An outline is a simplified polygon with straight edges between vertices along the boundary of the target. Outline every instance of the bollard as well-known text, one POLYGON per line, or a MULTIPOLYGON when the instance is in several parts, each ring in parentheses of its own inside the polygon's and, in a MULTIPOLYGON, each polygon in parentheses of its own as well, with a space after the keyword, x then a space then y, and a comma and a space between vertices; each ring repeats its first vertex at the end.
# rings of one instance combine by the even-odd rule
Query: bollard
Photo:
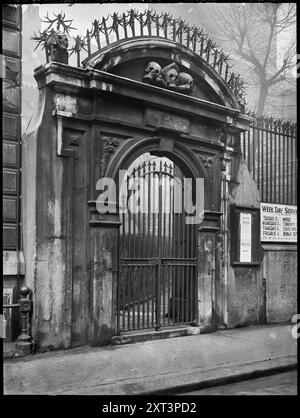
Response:
POLYGON ((30 289, 26 286, 21 288, 20 293, 22 297, 18 301, 20 308, 19 308, 21 319, 21 335, 17 338, 16 347, 20 353, 20 355, 26 355, 31 353, 32 343, 30 333, 30 318, 32 310, 32 302, 29 298, 30 293, 30 289))

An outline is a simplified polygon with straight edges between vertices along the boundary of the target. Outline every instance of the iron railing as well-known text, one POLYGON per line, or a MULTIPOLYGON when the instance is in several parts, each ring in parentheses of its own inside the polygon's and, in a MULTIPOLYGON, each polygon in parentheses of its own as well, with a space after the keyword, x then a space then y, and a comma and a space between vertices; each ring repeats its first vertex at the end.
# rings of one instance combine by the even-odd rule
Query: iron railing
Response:
POLYGON ((132 192, 132 184, 139 183, 139 198, 141 211, 134 213, 124 211, 121 216, 122 224, 120 232, 120 271, 118 283, 118 332, 154 328, 158 330, 162 327, 195 323, 195 295, 197 260, 195 250, 196 234, 195 225, 185 224, 185 217, 180 213, 174 213, 176 199, 184 198, 174 194, 174 166, 172 162, 166 163, 161 158, 154 161, 144 162, 132 171, 123 186, 127 189, 124 209, 130 209, 130 201, 133 197, 132 192))
POLYGON ((249 114, 254 118, 249 130, 241 134, 241 149, 244 159, 253 178, 256 182, 260 193, 260 198, 262 202, 297 205, 297 155, 296 132, 296 124, 289 121, 284 121, 266 117, 257 117, 253 114, 249 114))
POLYGON ((140 37, 157 37, 167 39, 185 46, 202 58, 208 64, 221 76, 239 102, 243 111, 245 107, 245 83, 238 74, 234 73, 229 65, 230 57, 223 52, 209 36, 196 26, 190 26, 182 19, 176 19, 168 13, 159 14, 152 10, 139 11, 132 9, 123 14, 115 13, 93 21, 91 29, 87 29, 85 36, 70 37, 70 31, 76 29, 71 27, 73 20, 66 20, 63 13, 55 15, 52 19, 47 15, 43 21, 49 25, 44 31, 34 35, 32 39, 38 43, 36 49, 40 44, 45 51, 46 61, 57 60, 55 53, 57 46, 68 51, 68 55, 76 55, 76 65, 80 67, 83 61, 114 42, 140 37), (56 30, 52 28, 56 25, 56 30))

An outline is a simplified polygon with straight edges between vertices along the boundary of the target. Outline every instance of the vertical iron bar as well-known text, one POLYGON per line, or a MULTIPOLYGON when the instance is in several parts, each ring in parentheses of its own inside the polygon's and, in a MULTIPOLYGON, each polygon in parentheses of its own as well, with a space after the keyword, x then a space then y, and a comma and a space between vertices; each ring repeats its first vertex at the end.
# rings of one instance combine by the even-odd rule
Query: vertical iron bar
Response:
POLYGON ((283 165, 282 169, 283 187, 283 199, 282 203, 286 203, 286 168, 285 145, 285 139, 286 137, 283 132, 282 136, 283 148, 283 165))
POLYGON ((142 314, 143 319, 142 324, 143 328, 145 328, 145 285, 146 271, 146 267, 144 264, 143 269, 143 276, 142 274, 143 280, 142 292, 143 308, 143 316, 142 314))
MULTIPOLYGON (((177 310, 178 320, 179 318, 180 306, 179 301, 180 303, 180 297, 179 299, 180 291, 179 285, 180 277, 180 267, 178 267, 177 270, 176 279, 177 281, 176 286, 177 306, 177 310)), ((178 232, 177 247, 177 257, 180 257, 180 252, 181 250, 180 245, 181 239, 181 235, 180 215, 182 214, 178 214, 177 219, 177 228, 178 232)))
POLYGON ((182 26, 182 22, 180 20, 179 27, 179 43, 182 44, 182 36, 183 32, 182 28, 183 30, 182 26))
POLYGON ((140 313, 141 307, 140 303, 141 297, 140 299, 141 281, 141 270, 142 266, 137 266, 137 277, 136 275, 137 281, 137 298, 136 296, 137 304, 137 328, 140 328, 140 313))
MULTIPOLYGON (((186 313, 186 318, 188 318, 188 311, 190 307, 189 289, 190 275, 191 271, 188 266, 187 271, 187 279, 185 293, 186 291, 186 306, 187 304, 186 313)), ((191 258, 190 249, 190 233, 191 225, 186 225, 187 232, 186 241, 186 258, 191 258)))
MULTIPOLYGON (((247 153, 247 165, 250 172, 251 172, 250 157, 251 157, 250 146, 251 138, 248 138, 248 142, 247 147, 248 148, 247 153)), ((254 132, 254 128, 252 131, 252 137, 253 139, 254 132)))
POLYGON ((127 27, 126 16, 124 12, 123 15, 123 22, 124 36, 126 40, 128 37, 127 27))
POLYGON ((138 179, 138 195, 140 203, 139 206, 139 210, 137 216, 137 246, 138 248, 137 255, 140 259, 141 255, 141 203, 142 205, 141 198, 141 180, 140 182, 141 176, 141 168, 139 164, 137 171, 138 179))
POLYGON ((132 329, 135 329, 135 307, 136 291, 135 286, 136 288, 137 269, 137 267, 136 264, 133 268, 132 283, 132 329))
POLYGON ((274 169, 274 202, 277 203, 277 177, 278 173, 277 166, 277 126, 275 126, 274 131, 274 169))
POLYGON ((155 20, 156 26, 156 36, 159 37, 159 16, 157 15, 155 20))
MULTIPOLYGON (((169 194, 169 204, 168 211, 169 209, 168 220, 168 244, 167 257, 170 258, 172 257, 172 250, 173 228, 173 212, 172 205, 174 189, 174 181, 173 177, 170 177, 170 181, 169 194), (172 187, 170 186, 173 185, 172 187)), ((171 311, 170 307, 171 299, 170 301, 171 296, 170 287, 170 278, 172 281, 171 268, 169 264, 168 267, 168 319, 168 325, 170 325, 170 321, 171 311)), ((169 165, 169 173, 171 173, 171 170, 169 165)))
POLYGON ((132 268, 133 267, 129 266, 127 268, 128 270, 127 279, 127 287, 128 285, 127 292, 127 325, 129 331, 131 329, 130 324, 130 308, 131 310, 130 304, 131 286, 131 272, 132 268))
POLYGON ((296 128, 295 130, 295 136, 293 137, 294 147, 294 152, 293 154, 294 158, 293 162, 294 166, 294 174, 295 178, 294 185, 294 205, 298 204, 297 203, 297 183, 296 179, 297 173, 297 142, 296 137, 297 139, 296 128))
POLYGON ((175 299, 176 291, 175 289, 176 281, 175 279, 176 269, 174 265, 171 265, 172 279, 172 313, 173 325, 174 325, 176 321, 175 304, 175 299))
POLYGON ((140 35, 143 36, 143 15, 144 14, 140 13, 140 35))
POLYGON ((253 178, 255 182, 257 179, 256 173, 255 158, 256 140, 257 133, 257 129, 256 128, 253 134, 252 147, 252 166, 253 178))
MULTIPOLYGON (((175 258, 176 254, 176 240, 177 236, 176 221, 178 215, 175 211, 175 167, 173 164, 173 173, 174 185, 172 197, 172 227, 173 231, 172 240, 172 244, 171 248, 172 252, 172 258, 175 258)), ((175 266, 171 265, 171 269, 172 291, 172 306, 171 310, 173 322, 174 325, 175 321, 175 300, 176 292, 175 288, 176 280, 175 273, 176 275, 176 269, 174 273, 174 267, 175 266)))
POLYGON ((169 326, 170 324, 170 264, 168 264, 167 267, 167 272, 166 276, 167 278, 168 294, 167 304, 168 309, 167 310, 168 318, 167 322, 169 326))
POLYGON ((264 203, 264 178, 265 180, 264 171, 265 163, 264 159, 265 153, 265 142, 264 131, 262 130, 260 130, 261 134, 261 192, 260 190, 261 199, 264 203))
MULTIPOLYGON (((146 207, 146 174, 145 176, 146 169, 146 165, 145 160, 142 167, 142 180, 143 178, 142 185, 143 189, 142 196, 143 194, 142 203, 142 207, 143 233, 143 243, 142 241, 143 249, 142 254, 143 258, 146 258, 146 224, 145 219, 147 210, 146 207)), ((145 285, 146 271, 144 266, 143 271, 143 291, 142 295, 143 305, 143 329, 145 326, 145 285)))
POLYGON ((278 157, 279 160, 278 165, 278 202, 281 202, 281 195, 282 197, 281 190, 282 181, 281 176, 281 155, 282 157, 281 151, 282 147, 281 146, 281 142, 280 127, 279 127, 278 144, 279 142, 278 157))
MULTIPOLYGON (((137 208, 133 208, 134 210, 132 214, 133 226, 132 225, 133 231, 133 244, 132 242, 133 250, 133 257, 136 258, 136 216, 135 209, 137 208)), ((134 185, 133 189, 135 189, 135 184, 136 178, 135 173, 136 175, 136 169, 134 168, 132 173, 133 183, 134 181, 133 185, 134 185)), ((132 190, 132 194, 134 194, 134 190, 132 190)))
POLYGON ((87 30, 86 37, 87 41, 88 55, 89 57, 91 54, 91 50, 90 35, 89 30, 87 30))
POLYGON ((151 173, 150 175, 151 169, 151 165, 150 161, 149 161, 147 169, 148 171, 148 188, 147 192, 148 192, 147 211, 147 229, 148 227, 147 234, 147 244, 148 250, 147 248, 148 257, 152 256, 151 255, 151 247, 150 243, 151 231, 151 173))
POLYGON ((259 129, 257 131, 257 182, 259 192, 261 189, 260 185, 261 181, 260 166, 261 168, 260 159, 260 133, 261 133, 259 129))
POLYGON ((123 269, 122 270, 121 262, 120 264, 120 268, 118 273, 117 288, 117 335, 121 334, 120 333, 120 325, 121 307, 121 290, 120 281, 123 279, 121 278, 123 269))
POLYGON ((150 36, 152 35, 151 29, 152 31, 151 24, 151 17, 149 13, 147 23, 149 37, 150 36))
POLYGON ((161 327, 161 291, 162 269, 162 189, 161 185, 162 175, 162 162, 160 159, 160 164, 158 168, 159 169, 158 178, 158 196, 159 200, 158 217, 158 235, 157 239, 158 243, 158 266, 157 289, 157 296, 156 313, 157 317, 156 324, 156 328, 158 331, 161 327))
POLYGON ((102 23, 104 30, 105 37, 107 45, 109 45, 110 42, 109 41, 108 30, 107 32, 106 21, 104 17, 103 16, 102 23))
POLYGON ((122 310, 123 314, 122 323, 122 330, 125 330, 125 315, 126 309, 125 311, 126 299, 126 279, 127 271, 125 266, 123 262, 122 269, 122 310))
MULTIPOLYGON (((190 284, 189 289, 190 287, 190 294, 191 314, 191 321, 193 320, 195 307, 194 304, 193 300, 194 300, 196 296, 194 298, 193 295, 193 283, 195 280, 195 269, 193 266, 191 269, 190 284)), ((195 227, 192 223, 191 228, 191 258, 193 258, 195 257, 194 252, 194 239, 195 227)))
POLYGON ((75 52, 77 52, 77 67, 80 67, 80 50, 79 49, 75 52))
POLYGON ((147 310, 147 326, 149 329, 150 325, 149 317, 150 309, 150 296, 149 292, 150 288, 149 281, 149 275, 150 265, 149 265, 147 266, 146 267, 146 292, 147 310))
MULTIPOLYGON (((181 271, 182 273, 180 281, 181 287, 182 307, 182 320, 184 320, 184 313, 185 295, 185 289, 186 273, 186 269, 183 265, 181 271)), ((183 208, 182 215, 182 257, 184 260, 185 256, 185 211, 183 208)))
POLYGON ((155 236, 156 232, 156 207, 155 205, 156 199, 153 198, 156 196, 156 188, 155 173, 156 165, 155 160, 152 165, 153 172, 152 175, 153 189, 153 193, 151 197, 152 206, 153 211, 151 212, 153 213, 152 218, 152 250, 155 258, 156 255, 157 257, 157 252, 155 236))
MULTIPOLYGON (((124 297, 125 299, 125 282, 124 259, 125 255, 124 251, 126 247, 125 246, 126 233, 125 222, 125 215, 124 210, 123 208, 122 217, 122 235, 123 233, 122 241, 123 245, 122 246, 121 258, 120 263, 122 267, 121 268, 121 273, 119 277, 119 288, 121 284, 122 290, 122 303, 123 319, 122 323, 123 329, 125 328, 124 319, 124 314, 125 316, 124 310, 125 302, 124 297)), ((119 305, 118 311, 118 315, 120 315, 120 307, 119 305)))
POLYGON ((269 196, 268 190, 269 188, 269 168, 268 170, 269 162, 269 152, 268 135, 268 130, 264 131, 266 132, 266 190, 265 201, 268 202, 269 196))
POLYGON ((287 140, 287 204, 290 204, 290 195, 291 197, 290 190, 290 138, 287 134, 286 138, 287 140))
POLYGON ((294 164, 294 157, 296 156, 294 148, 294 138, 295 137, 291 136, 291 202, 292 206, 294 203, 294 171, 295 173, 294 164))
POLYGON ((273 143, 272 139, 273 137, 273 133, 271 130, 270 135, 270 194, 269 201, 273 203, 274 203, 273 196, 273 172, 274 174, 273 167, 273 143))
POLYGON ((173 19, 173 40, 175 43, 176 39, 176 21, 177 20, 173 19))
MULTIPOLYGON (((168 178, 166 172, 166 162, 164 165, 163 178, 162 185, 163 203, 162 207, 163 217, 163 231, 162 252, 162 256, 164 259, 167 257, 166 250, 166 230, 167 226, 166 217, 166 209, 167 193, 169 190, 169 188, 167 188, 167 184, 168 178)), ((163 266, 162 283, 163 300, 162 321, 164 326, 165 320, 165 287, 165 283, 166 285, 165 279, 167 268, 164 264, 163 266)))
POLYGON ((187 40, 186 38, 187 45, 186 43, 187 48, 189 48, 190 40, 190 29, 188 26, 187 31, 187 40))
POLYGON ((129 187, 129 181, 130 179, 128 175, 126 180, 127 182, 126 205, 127 214, 128 226, 128 244, 127 242, 128 255, 129 259, 131 256, 131 214, 130 209, 128 204, 129 198, 129 192, 130 194, 129 187))
POLYGON ((113 24, 112 26, 114 31, 116 35, 116 40, 119 41, 119 29, 118 14, 116 13, 114 13, 112 17, 113 17, 113 24))
POLYGON ((154 321, 156 321, 155 314, 155 307, 154 298, 156 299, 155 287, 157 272, 156 273, 157 268, 156 264, 155 266, 153 266, 152 270, 154 270, 154 274, 153 271, 151 275, 152 279, 152 284, 151 282, 152 288, 152 304, 151 319, 152 317, 151 324, 153 328, 154 326, 154 321))
POLYGON ((143 252, 143 257, 146 257, 146 215, 147 211, 146 204, 146 164, 144 161, 143 166, 142 179, 143 179, 142 183, 143 187, 143 198, 142 207, 143 209, 142 213, 143 227, 143 249, 142 254, 143 252))
POLYGON ((94 20, 93 24, 94 28, 93 35, 95 37, 98 49, 99 51, 101 48, 101 46, 99 32, 99 22, 96 20, 94 20))

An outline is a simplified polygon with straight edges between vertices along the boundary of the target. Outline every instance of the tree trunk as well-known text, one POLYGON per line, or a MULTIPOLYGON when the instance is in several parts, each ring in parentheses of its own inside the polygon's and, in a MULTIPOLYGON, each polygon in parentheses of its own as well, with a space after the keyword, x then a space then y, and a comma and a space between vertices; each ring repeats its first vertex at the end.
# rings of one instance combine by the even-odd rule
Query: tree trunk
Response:
POLYGON ((268 86, 262 85, 260 85, 260 89, 258 102, 257 109, 257 116, 261 116, 263 114, 266 100, 268 92, 268 86))

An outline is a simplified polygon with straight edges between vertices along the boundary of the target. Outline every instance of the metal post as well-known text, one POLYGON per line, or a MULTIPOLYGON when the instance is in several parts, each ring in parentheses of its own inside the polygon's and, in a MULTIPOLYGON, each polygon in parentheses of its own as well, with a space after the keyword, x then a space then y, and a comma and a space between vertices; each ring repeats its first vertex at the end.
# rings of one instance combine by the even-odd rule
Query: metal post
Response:
POLYGON ((25 286, 20 289, 21 299, 18 300, 21 319, 21 334, 17 339, 16 346, 17 350, 24 355, 30 354, 32 349, 32 343, 30 333, 30 319, 32 311, 32 302, 29 298, 31 292, 30 291, 29 287, 25 286))

